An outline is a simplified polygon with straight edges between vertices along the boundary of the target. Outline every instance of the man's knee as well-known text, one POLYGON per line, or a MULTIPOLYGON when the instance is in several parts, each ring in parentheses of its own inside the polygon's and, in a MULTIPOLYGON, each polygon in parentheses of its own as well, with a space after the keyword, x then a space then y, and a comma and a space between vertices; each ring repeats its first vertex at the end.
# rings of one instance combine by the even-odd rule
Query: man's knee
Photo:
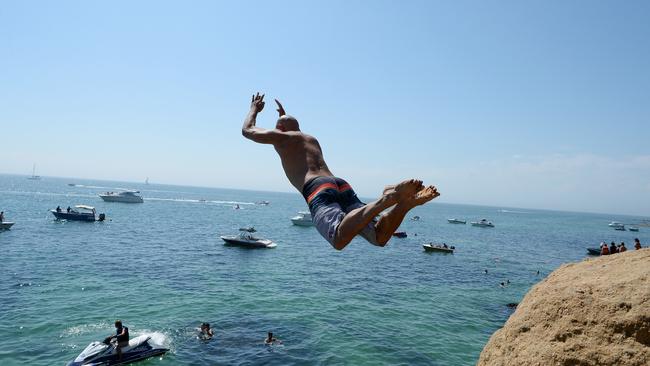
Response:
POLYGON ((339 251, 343 250, 351 241, 353 237, 346 237, 339 235, 337 235, 331 244, 333 248, 339 251))

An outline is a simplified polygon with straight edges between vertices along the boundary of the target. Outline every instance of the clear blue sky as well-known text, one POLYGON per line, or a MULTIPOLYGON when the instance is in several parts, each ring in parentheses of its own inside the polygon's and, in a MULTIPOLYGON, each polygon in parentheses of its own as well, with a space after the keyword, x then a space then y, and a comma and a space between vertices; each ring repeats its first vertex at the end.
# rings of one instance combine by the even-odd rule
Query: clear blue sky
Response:
MULTIPOLYGON (((0 8, 0 173, 29 174, 34 162, 40 175, 139 181, 148 176, 152 182, 280 191, 292 191, 273 149, 244 139, 239 132, 253 92, 260 91, 283 101, 288 112, 298 118, 304 131, 318 137, 332 172, 349 180, 361 196, 376 196, 384 185, 415 176, 439 187, 442 202, 650 215, 650 1, 330 1, 324 2, 276 1, 271 2, 163 1, 5 1, 0 8)), ((273 127, 276 115, 270 104, 258 120, 259 126, 273 127)))

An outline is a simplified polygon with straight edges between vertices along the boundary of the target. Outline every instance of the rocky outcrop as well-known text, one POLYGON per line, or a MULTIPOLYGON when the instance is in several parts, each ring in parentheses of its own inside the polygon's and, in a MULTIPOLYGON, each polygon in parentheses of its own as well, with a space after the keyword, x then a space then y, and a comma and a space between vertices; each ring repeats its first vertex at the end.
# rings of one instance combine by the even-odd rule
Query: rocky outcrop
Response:
POLYGON ((588 260, 578 263, 563 265, 529 291, 502 329, 494 333, 480 355, 478 365, 644 365, 650 365, 650 249, 642 249, 588 260))

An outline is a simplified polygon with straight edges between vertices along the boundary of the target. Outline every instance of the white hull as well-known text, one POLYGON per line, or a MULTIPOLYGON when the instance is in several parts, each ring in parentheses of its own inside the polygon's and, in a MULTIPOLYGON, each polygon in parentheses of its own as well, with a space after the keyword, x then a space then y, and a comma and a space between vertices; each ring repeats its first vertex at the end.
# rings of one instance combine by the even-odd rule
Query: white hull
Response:
POLYGON ((274 248, 278 245, 267 239, 260 239, 250 240, 244 239, 239 236, 221 236, 221 239, 224 240, 225 244, 235 245, 244 247, 255 248, 274 248))
POLYGON ((130 196, 108 195, 100 195, 102 194, 98 195, 101 197, 103 201, 108 202, 112 202, 133 203, 143 203, 143 198, 139 196, 130 196))
POLYGON ((314 226, 314 223, 310 220, 309 220, 302 218, 292 218, 291 220, 293 224, 293 225, 300 226, 308 227, 309 226, 314 226))
POLYGON ((14 222, 3 222, 1 223, 0 224, 0 230, 6 230, 11 228, 14 224, 14 222))

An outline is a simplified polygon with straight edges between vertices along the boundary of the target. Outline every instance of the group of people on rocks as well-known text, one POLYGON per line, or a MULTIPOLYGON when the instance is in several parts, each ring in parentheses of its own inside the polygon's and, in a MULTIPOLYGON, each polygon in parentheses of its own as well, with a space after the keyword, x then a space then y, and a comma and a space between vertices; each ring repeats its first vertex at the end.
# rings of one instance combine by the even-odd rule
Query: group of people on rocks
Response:
MULTIPOLYGON (((616 245, 616 244, 613 240, 609 246, 603 241, 600 246, 601 251, 600 255, 607 255, 625 252, 627 249, 624 242, 619 243, 621 244, 616 245)), ((642 247, 638 238, 635 238, 635 243, 634 248, 637 250, 641 249, 642 247)))

